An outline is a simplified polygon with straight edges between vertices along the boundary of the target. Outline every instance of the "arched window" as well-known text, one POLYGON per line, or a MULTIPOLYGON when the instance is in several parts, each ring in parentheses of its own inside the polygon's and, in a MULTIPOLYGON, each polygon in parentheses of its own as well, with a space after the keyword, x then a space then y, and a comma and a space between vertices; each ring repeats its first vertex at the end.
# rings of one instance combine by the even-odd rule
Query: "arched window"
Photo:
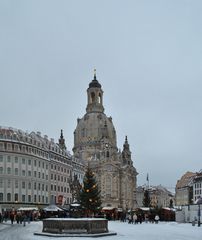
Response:
POLYGON ((107 197, 111 197, 112 187, 112 180, 111 176, 107 176, 106 179, 106 195, 107 197))
POLYGON ((101 93, 99 93, 98 98, 98 103, 101 104, 101 97, 102 99, 101 93))
POLYGON ((18 201, 18 193, 15 193, 15 197, 14 195, 15 201, 18 201))
POLYGON ((0 201, 3 201, 3 193, 0 193, 0 201))
POLYGON ((7 201, 9 201, 10 203, 11 199, 11 193, 7 193, 7 201))
POLYGON ((91 102, 94 103, 95 101, 95 93, 93 91, 91 94, 91 102))

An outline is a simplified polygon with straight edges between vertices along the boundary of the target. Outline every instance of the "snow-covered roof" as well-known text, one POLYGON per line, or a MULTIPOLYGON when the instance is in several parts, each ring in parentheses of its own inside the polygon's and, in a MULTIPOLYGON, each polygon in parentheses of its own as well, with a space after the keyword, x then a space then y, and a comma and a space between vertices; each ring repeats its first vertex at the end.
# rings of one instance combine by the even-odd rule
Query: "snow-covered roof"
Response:
POLYGON ((47 135, 42 136, 40 132, 36 132, 32 131, 31 133, 22 131, 21 129, 17 129, 10 127, 4 127, 0 126, 0 139, 4 139, 9 140, 16 142, 19 142, 27 144, 33 145, 46 151, 52 151, 57 153, 61 155, 64 155, 70 158, 71 158, 71 155, 69 151, 61 149, 57 142, 55 143, 53 138, 50 139, 49 140, 47 135))

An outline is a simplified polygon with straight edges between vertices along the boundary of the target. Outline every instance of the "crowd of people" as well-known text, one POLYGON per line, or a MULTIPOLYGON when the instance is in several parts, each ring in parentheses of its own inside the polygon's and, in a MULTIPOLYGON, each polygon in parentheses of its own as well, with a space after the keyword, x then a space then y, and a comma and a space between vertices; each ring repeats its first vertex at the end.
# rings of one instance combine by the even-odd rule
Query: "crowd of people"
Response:
POLYGON ((159 215, 157 214, 152 213, 136 212, 130 212, 124 211, 117 214, 116 212, 106 212, 104 215, 105 218, 109 220, 119 220, 122 222, 127 222, 130 224, 136 224, 140 223, 141 224, 142 222, 149 223, 147 222, 154 223, 158 223, 160 219, 159 215))
POLYGON ((6 222, 10 220, 12 224, 16 222, 18 224, 24 224, 22 225, 26 226, 26 222, 30 223, 30 221, 34 221, 34 220, 38 219, 39 215, 39 212, 33 211, 21 211, 11 210, 13 211, 8 211, 0 212, 0 223, 6 222))
MULTIPOLYGON (((42 210, 40 211, 21 211, 14 210, 10 211, 4 211, 2 214, 0 211, 0 223, 2 222, 6 222, 10 220, 12 224, 16 222, 18 224, 22 224, 26 227, 26 222, 29 223, 32 221, 41 220, 45 218, 52 217, 60 217, 64 218, 68 217, 72 217, 71 215, 66 213, 67 212, 46 212, 42 210)), ((138 224, 138 223, 142 224, 142 222, 149 223, 147 222, 154 223, 158 223, 160 219, 159 215, 157 214, 152 213, 134 212, 130 211, 132 212, 123 211, 118 214, 114 212, 107 212, 101 215, 95 216, 98 217, 103 217, 109 220, 119 220, 122 222, 127 222, 130 224, 138 224)))

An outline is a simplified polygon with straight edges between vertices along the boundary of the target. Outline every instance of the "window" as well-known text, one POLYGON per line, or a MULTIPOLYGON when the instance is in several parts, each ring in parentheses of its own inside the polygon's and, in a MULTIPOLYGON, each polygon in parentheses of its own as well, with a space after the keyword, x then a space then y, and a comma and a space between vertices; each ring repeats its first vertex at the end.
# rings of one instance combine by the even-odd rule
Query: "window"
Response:
POLYGON ((0 155, 0 162, 3 162, 3 157, 4 156, 0 155))
POLYGON ((31 189, 31 182, 29 182, 28 185, 28 189, 31 189))
POLYGON ((34 161, 34 165, 36 168, 37 164, 36 160, 34 160, 34 161))
POLYGON ((40 172, 38 172, 38 178, 40 178, 40 172))
POLYGON ((7 201, 9 201, 10 203, 11 199, 11 193, 7 193, 7 201))
POLYGON ((28 165, 31 165, 31 159, 28 160, 28 165))
POLYGON ((7 162, 11 162, 11 157, 9 156, 7 156, 7 162))
POLYGON ((23 157, 22 162, 22 164, 25 164, 25 159, 23 157))
POLYGON ((17 203, 18 199, 18 193, 15 193, 14 197, 14 201, 16 201, 17 203))
POLYGON ((0 188, 3 188, 3 179, 0 179, 0 188))
POLYGON ((25 202, 25 195, 22 195, 22 202, 25 202))
POLYGON ((7 169, 7 174, 11 174, 11 168, 9 166, 7 169))
POLYGON ((0 167, 0 174, 3 174, 3 167, 0 167))
POLYGON ((15 188, 18 188, 18 181, 16 179, 15 184, 15 188))
POLYGON ((31 202, 31 195, 28 195, 28 202, 31 202))
POLYGON ((15 157, 15 163, 18 163, 18 157, 15 157))
POLYGON ((22 182, 22 189, 25 189, 25 182, 22 182))
POLYGON ((38 184, 38 189, 39 191, 41 186, 39 182, 38 184))
POLYGON ((37 200, 37 196, 35 194, 34 196, 34 202, 38 201, 37 200))
POLYGON ((4 144, 2 143, 0 143, 0 150, 4 150, 4 144))
POLYGON ((34 171, 34 172, 34 176, 36 179, 37 175, 36 171, 34 171))
POLYGON ((53 180, 53 174, 51 174, 51 180, 53 180))
POLYGON ((28 171, 28 176, 32 177, 31 176, 31 171, 28 171))
POLYGON ((112 187, 112 181, 111 176, 107 176, 106 179, 106 195, 109 197, 111 197, 112 187))
POLYGON ((36 181, 34 184, 34 190, 36 190, 36 181))
POLYGON ((3 193, 0 193, 0 201, 3 201, 3 193))
POLYGON ((15 168, 15 175, 18 175, 18 168, 15 168))
POLYGON ((22 176, 26 176, 26 174, 25 170, 22 170, 22 176))

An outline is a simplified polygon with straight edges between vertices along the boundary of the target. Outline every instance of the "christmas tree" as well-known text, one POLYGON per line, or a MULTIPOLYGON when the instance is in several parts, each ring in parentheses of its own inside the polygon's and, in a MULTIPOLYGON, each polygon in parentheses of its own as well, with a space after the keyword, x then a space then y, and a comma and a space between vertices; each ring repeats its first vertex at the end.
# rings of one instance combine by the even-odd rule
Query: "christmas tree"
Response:
POLYGON ((144 192, 143 205, 145 207, 150 207, 151 205, 151 201, 149 195, 149 190, 146 189, 144 192))
POLYGON ((85 174, 83 182, 83 186, 80 193, 80 202, 81 206, 85 211, 86 215, 89 216, 93 213, 99 212, 101 205, 100 191, 99 191, 95 176, 89 166, 88 166, 87 170, 85 174))

